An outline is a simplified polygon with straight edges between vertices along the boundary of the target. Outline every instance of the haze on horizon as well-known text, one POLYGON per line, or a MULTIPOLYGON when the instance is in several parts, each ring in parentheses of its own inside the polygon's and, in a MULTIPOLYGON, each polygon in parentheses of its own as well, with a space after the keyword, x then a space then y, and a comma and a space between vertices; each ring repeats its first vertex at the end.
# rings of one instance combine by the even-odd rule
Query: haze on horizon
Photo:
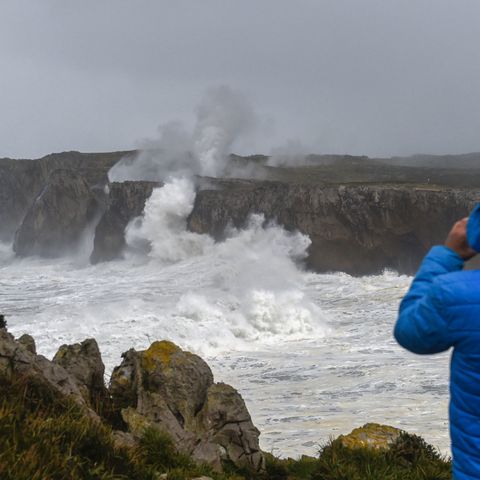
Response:
POLYGON ((142 138, 155 136, 158 125, 177 119, 190 125, 194 120, 194 109, 206 88, 225 84, 243 93, 253 105, 259 117, 256 134, 233 146, 240 153, 270 153, 271 149, 293 141, 303 145, 305 150, 320 153, 346 153, 379 156, 480 151, 480 28, 480 3, 476 0, 290 0, 237 1, 229 0, 82 0, 4 0, 0 5, 0 157, 32 158, 63 150, 106 151, 136 148, 142 138))

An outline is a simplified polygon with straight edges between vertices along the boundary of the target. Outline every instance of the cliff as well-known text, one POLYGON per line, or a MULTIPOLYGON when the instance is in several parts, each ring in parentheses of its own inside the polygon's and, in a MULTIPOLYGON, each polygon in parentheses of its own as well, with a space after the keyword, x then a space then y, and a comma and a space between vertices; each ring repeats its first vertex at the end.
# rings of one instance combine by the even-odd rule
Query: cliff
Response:
MULTIPOLYGON (((480 168, 477 164, 478 154, 455 157, 417 157, 410 159, 372 159, 365 157, 311 155, 304 158, 299 166, 268 166, 269 158, 264 156, 231 156, 229 166, 232 174, 241 172, 256 176, 257 180, 233 179, 198 179, 198 193, 193 210, 188 219, 188 228, 196 232, 210 234, 220 240, 228 223, 242 228, 251 213, 263 213, 267 220, 273 220, 290 230, 296 229, 310 236, 312 241, 307 262, 308 266, 317 271, 342 271, 357 275, 376 273, 387 267, 408 274, 414 272, 429 247, 442 242, 452 223, 467 214, 480 197, 480 168)), ((124 230, 129 221, 141 214, 152 189, 160 183, 139 181, 108 184, 107 174, 110 168, 123 157, 136 152, 119 152, 96 154, 67 152, 48 156, 38 160, 20 160, 0 159, 0 240, 11 241, 16 231, 15 251, 22 256, 35 254, 54 256, 68 250, 88 227, 96 227, 91 261, 95 263, 121 257, 125 244, 124 230)))
POLYGON ((89 153, 69 152, 51 154, 36 160, 15 160, 6 158, 0 159, 0 241, 11 241, 28 210, 48 182, 48 178, 56 170, 72 170, 77 174, 83 177, 90 186, 107 183, 107 174, 111 167, 123 157, 134 152, 89 153))
POLYGON ((93 251, 91 255, 91 262, 95 264, 99 262, 112 260, 121 256, 122 252, 126 245, 125 238, 125 230, 130 220, 141 215, 143 211, 146 201, 150 196, 154 188, 162 185, 156 182, 134 181, 121 182, 123 183, 114 182, 109 185, 107 204, 106 208, 97 225, 95 231, 93 251))
POLYGON ((275 221, 289 230, 297 230, 308 235, 312 242, 309 252, 308 265, 317 272, 340 270, 355 275, 372 274, 388 268, 409 274, 414 273, 424 255, 431 246, 443 242, 452 224, 467 214, 480 197, 480 189, 462 188, 452 188, 443 186, 407 184, 322 184, 241 180, 211 180, 210 186, 198 192, 192 212, 188 220, 189 229, 198 233, 208 233, 220 240, 227 225, 231 224, 239 228, 244 226, 251 213, 263 213, 266 219, 275 221))

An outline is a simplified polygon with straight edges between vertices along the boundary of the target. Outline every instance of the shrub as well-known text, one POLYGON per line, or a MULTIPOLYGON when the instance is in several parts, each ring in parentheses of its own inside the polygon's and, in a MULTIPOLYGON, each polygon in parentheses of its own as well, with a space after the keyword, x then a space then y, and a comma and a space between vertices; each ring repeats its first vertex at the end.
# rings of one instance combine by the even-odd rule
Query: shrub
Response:
POLYGON ((403 433, 391 446, 388 450, 381 450, 369 448, 357 448, 353 449, 345 447, 338 439, 331 442, 321 450, 317 465, 312 475, 311 480, 444 480, 451 479, 451 460, 442 457, 433 447, 429 445, 419 436, 403 433))

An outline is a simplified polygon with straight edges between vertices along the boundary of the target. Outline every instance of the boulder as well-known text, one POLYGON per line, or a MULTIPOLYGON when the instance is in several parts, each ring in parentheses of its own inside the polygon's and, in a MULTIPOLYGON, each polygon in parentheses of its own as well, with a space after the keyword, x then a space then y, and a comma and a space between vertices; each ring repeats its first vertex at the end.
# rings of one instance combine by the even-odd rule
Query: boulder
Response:
POLYGON ((48 182, 29 209, 20 227, 16 232, 14 244, 14 250, 19 256, 38 255, 49 257, 55 257, 60 255, 69 248, 73 248, 77 245, 90 222, 92 222, 99 207, 97 198, 90 188, 85 178, 71 170, 56 170, 50 175, 48 182))
MULTIPOLYGON (((87 406, 83 396, 76 383, 69 374, 62 366, 50 361, 41 355, 37 355, 29 348, 15 339, 5 328, 0 329, 0 377, 9 378, 16 377, 29 378, 40 384, 44 384, 56 391, 70 398, 83 408, 87 406)), ((94 417, 95 415, 91 410, 89 414, 94 417)))
POLYGON ((25 334, 18 338, 18 342, 24 346, 30 353, 36 354, 36 346, 35 341, 33 337, 27 334, 25 334))
POLYGON ((259 445, 259 432, 254 426, 244 402, 239 393, 228 385, 214 383, 210 368, 200 357, 182 350, 171 342, 155 342, 145 351, 130 350, 124 354, 122 364, 113 370, 110 385, 110 392, 114 405, 121 410, 122 416, 131 433, 138 436, 148 427, 158 428, 169 433, 172 437, 178 449, 190 455, 199 462, 206 462, 221 471, 223 461, 227 460, 239 467, 259 471, 264 470, 264 460, 259 445))
MULTIPOLYGON (((210 442, 220 445, 225 456, 238 467, 249 468, 258 471, 262 470, 264 460, 259 447, 259 431, 254 425, 241 395, 232 386, 222 383, 211 384, 208 390, 207 399, 200 413, 199 427, 205 431, 210 442)), ((195 451, 193 455, 199 457, 199 452, 195 451)))
POLYGON ((109 184, 109 192, 108 196, 107 207, 95 229, 94 248, 91 257, 91 263, 96 263, 115 259, 120 257, 126 245, 125 236, 125 229, 131 220, 141 215, 144 209, 146 200, 149 198, 154 188, 160 186, 158 182, 136 181, 127 181, 120 183, 116 182, 109 184))
POLYGON ((104 380, 105 369, 97 343, 95 339, 86 339, 83 342, 71 345, 62 345, 53 358, 53 362, 63 367, 70 375, 73 380, 76 384, 86 402, 93 407, 96 408, 107 399, 108 395, 104 380))
POLYGON ((356 448, 370 448, 382 450, 387 450, 391 445, 395 443, 402 434, 402 430, 390 426, 373 423, 368 423, 363 426, 355 429, 347 435, 342 435, 338 437, 343 446, 353 449, 356 448))

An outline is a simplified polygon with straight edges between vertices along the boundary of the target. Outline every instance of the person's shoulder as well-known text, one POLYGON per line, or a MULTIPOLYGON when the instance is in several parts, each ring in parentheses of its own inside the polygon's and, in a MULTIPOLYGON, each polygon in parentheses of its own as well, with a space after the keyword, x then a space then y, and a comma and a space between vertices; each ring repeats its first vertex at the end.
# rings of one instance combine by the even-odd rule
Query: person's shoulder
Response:
POLYGON ((466 271, 462 270, 441 275, 436 278, 434 282, 435 293, 437 297, 441 298, 444 303, 457 303, 462 300, 466 303, 476 303, 480 301, 480 270, 472 270, 466 271))

